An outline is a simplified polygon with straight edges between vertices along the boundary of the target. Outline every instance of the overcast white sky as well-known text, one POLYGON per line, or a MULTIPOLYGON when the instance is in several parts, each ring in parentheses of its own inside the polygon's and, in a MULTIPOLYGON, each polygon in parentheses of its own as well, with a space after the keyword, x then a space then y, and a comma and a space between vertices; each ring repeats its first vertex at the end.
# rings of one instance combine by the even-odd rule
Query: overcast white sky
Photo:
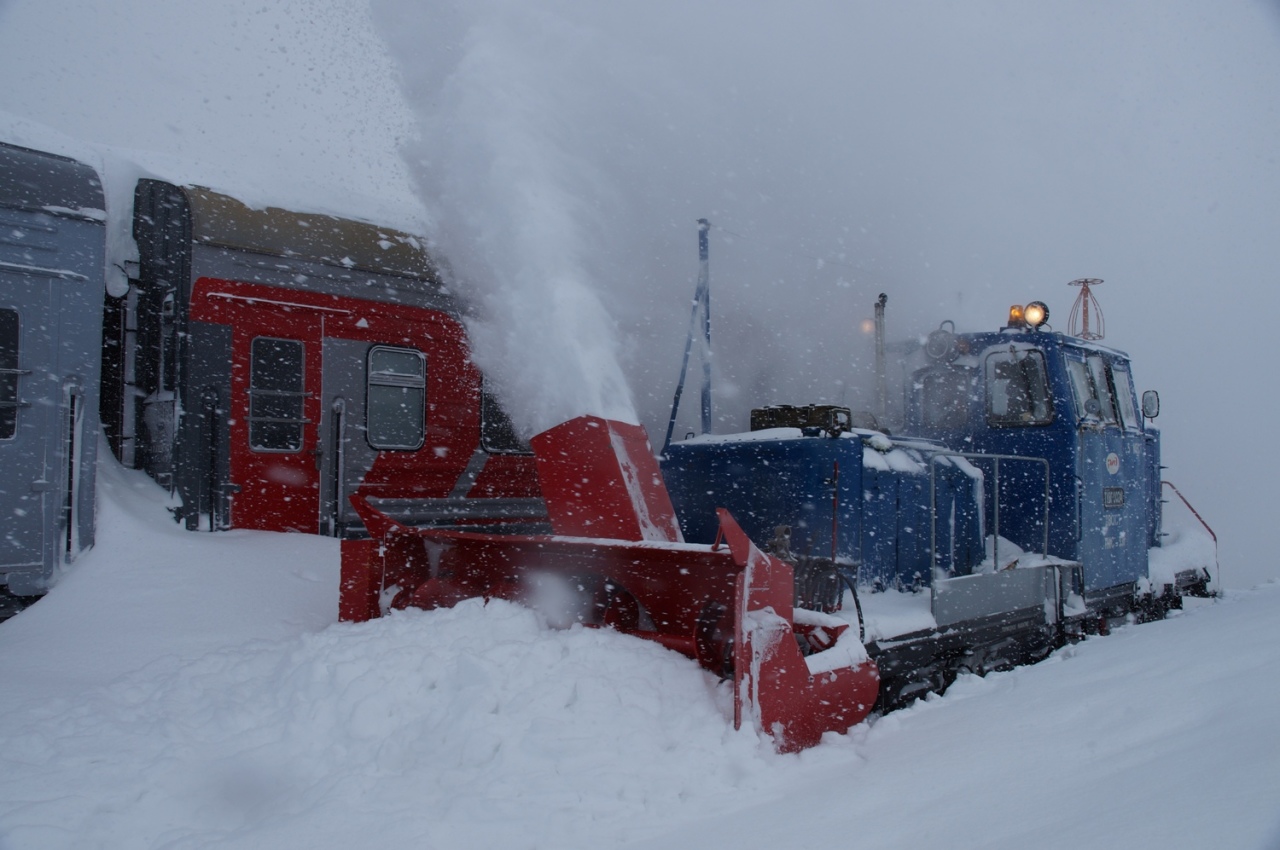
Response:
POLYGON ((585 0, 444 2, 334 0, 292 5, 125 0, 106 6, 69 0, 11 0, 0 7, 0 137, 21 143, 49 143, 46 126, 83 142, 113 148, 166 178, 205 182, 254 200, 353 215, 430 232, 493 321, 478 333, 480 360, 509 385, 516 414, 536 425, 593 408, 634 412, 660 438, 675 380, 696 275, 696 218, 711 218, 717 392, 723 430, 742 428, 750 405, 828 399, 855 402, 867 375, 867 341, 855 332, 879 291, 888 292, 890 335, 918 334, 951 317, 963 330, 995 327, 1010 303, 1043 298, 1063 328, 1078 276, 1102 277, 1109 343, 1134 354, 1137 385, 1161 390, 1168 476, 1197 500, 1224 540, 1229 583, 1276 575, 1270 495, 1280 472, 1269 429, 1280 419, 1268 318, 1279 304, 1280 15, 1274 2, 943 3, 596 3, 585 0))

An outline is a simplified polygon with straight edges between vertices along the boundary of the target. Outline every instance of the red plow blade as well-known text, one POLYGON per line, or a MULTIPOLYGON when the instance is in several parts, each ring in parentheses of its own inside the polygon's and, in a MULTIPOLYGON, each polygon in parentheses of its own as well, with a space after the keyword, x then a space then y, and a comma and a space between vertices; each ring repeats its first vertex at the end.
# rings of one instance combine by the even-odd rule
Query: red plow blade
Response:
POLYGON ((780 752, 814 746, 826 731, 842 732, 868 715, 878 693, 878 671, 842 621, 795 609, 792 567, 756 548, 726 510, 719 511, 721 539, 711 546, 681 543, 674 513, 644 431, 641 427, 585 416, 538 435, 532 440, 554 535, 504 535, 403 526, 372 508, 358 496, 352 500, 372 538, 342 541, 341 620, 361 621, 380 616, 384 607, 445 608, 469 597, 500 598, 531 604, 555 624, 608 627, 654 641, 694 659, 711 672, 734 679, 735 727, 747 722, 771 736, 780 752))

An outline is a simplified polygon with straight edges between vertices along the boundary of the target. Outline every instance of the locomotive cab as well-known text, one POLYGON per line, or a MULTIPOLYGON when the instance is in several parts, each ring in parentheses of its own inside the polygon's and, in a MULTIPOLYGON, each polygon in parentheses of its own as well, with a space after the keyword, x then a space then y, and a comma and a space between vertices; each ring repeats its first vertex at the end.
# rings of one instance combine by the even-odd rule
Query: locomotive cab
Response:
POLYGON ((998 571, 1006 566, 998 548, 1006 540, 1020 548, 1082 563, 1082 591, 1091 611, 1114 613, 1130 608, 1135 592, 1149 581, 1148 549, 1160 544, 1160 440, 1158 431, 1144 421, 1143 410, 1155 414, 1154 398, 1145 398, 1141 409, 1136 402, 1128 355, 1094 341, 1043 330, 1015 312, 1009 326, 996 333, 955 334, 943 328, 933 333, 925 347, 930 363, 912 373, 906 408, 906 431, 936 440, 967 455, 987 476, 986 512, 998 571))

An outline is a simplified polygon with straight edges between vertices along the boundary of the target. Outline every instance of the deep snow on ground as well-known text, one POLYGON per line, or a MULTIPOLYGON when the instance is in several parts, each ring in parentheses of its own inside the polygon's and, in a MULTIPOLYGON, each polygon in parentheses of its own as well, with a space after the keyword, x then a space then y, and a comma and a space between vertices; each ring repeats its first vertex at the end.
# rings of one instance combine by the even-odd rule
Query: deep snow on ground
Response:
POLYGON ((1011 848, 1079 846, 1265 848, 1280 847, 1280 726, 1274 719, 1280 680, 1280 586, 1270 585, 1066 648, 1038 666, 980 679, 963 677, 947 695, 867 723, 799 755, 779 756, 751 730, 733 731, 727 688, 686 658, 611 631, 547 628, 528 609, 473 600, 448 611, 407 612, 365 624, 336 624, 338 545, 332 539, 258 532, 188 533, 170 523, 159 487, 109 462, 103 471, 100 543, 40 603, 0 627, 0 848, 345 848, 368 845, 453 848, 938 846, 1011 848))

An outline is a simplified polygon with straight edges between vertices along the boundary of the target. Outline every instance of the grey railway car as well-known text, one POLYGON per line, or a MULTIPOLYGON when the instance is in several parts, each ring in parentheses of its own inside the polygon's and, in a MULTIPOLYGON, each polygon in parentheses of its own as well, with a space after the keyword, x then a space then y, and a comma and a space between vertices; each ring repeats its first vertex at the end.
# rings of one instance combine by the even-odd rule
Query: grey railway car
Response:
POLYGON ((48 587, 60 566, 94 543, 95 481, 99 425, 99 382, 106 236, 104 192, 95 169, 68 158, 0 143, 0 593, 20 597, 41 595, 48 587))

